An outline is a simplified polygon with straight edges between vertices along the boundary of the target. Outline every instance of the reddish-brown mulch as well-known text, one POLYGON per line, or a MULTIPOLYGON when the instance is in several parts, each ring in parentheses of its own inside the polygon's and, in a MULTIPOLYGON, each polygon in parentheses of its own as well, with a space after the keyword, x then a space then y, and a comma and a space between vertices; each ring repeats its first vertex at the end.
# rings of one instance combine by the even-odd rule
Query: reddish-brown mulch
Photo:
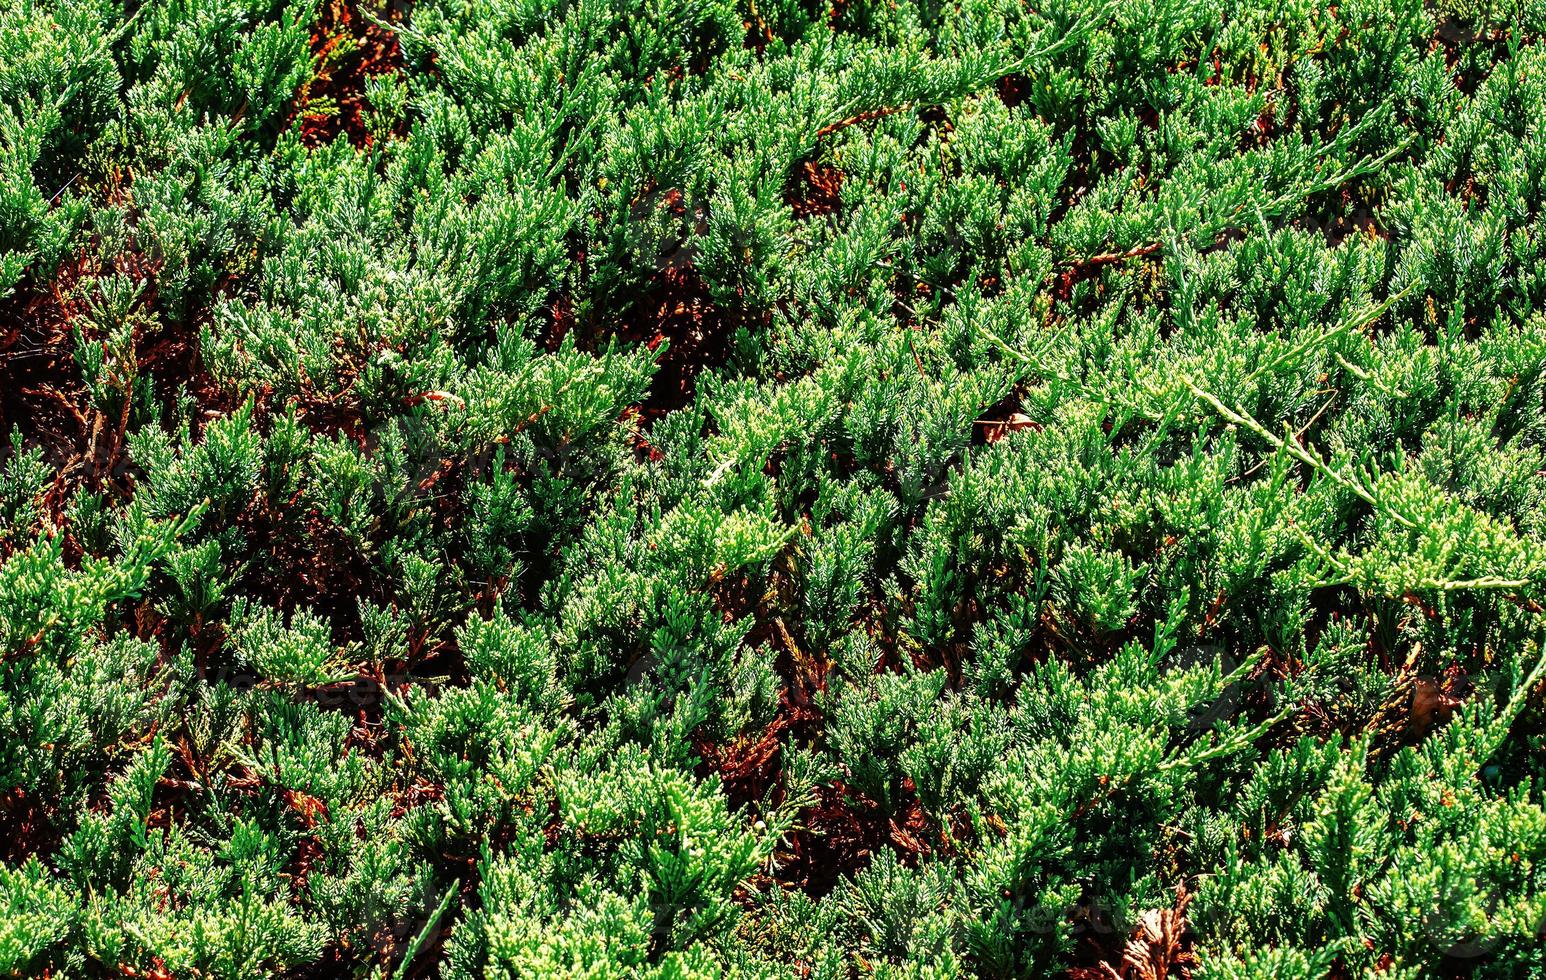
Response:
MULTIPOLYGON (((297 99, 295 113, 301 120, 302 140, 309 146, 321 146, 344 134, 355 147, 369 146, 372 140, 364 119, 368 105, 365 86, 367 77, 401 72, 405 63, 397 35, 362 16, 358 0, 326 0, 312 34, 311 43, 317 74, 297 99)), ((406 3, 392 3, 387 20, 401 20, 407 13, 406 3)))
POLYGON ((669 265, 660 272, 641 309, 643 319, 624 331, 624 339, 640 340, 653 352, 666 345, 647 397, 640 407, 641 416, 647 421, 688 405, 693 399, 698 375, 708 368, 723 364, 728 356, 734 328, 733 320, 717 307, 710 297, 708 286, 691 264, 682 266, 669 265))
POLYGON ((927 842, 932 833, 928 818, 911 790, 910 781, 904 782, 902 799, 894 812, 887 814, 880 805, 839 781, 817 788, 817 802, 801 814, 799 828, 790 837, 788 847, 775 854, 776 880, 784 887, 798 888, 817 898, 828 894, 840 880, 861 871, 879 849, 890 848, 910 867, 932 851, 927 842))
POLYGON ((339 527, 314 512, 302 515, 299 524, 262 506, 248 506, 237 516, 236 521, 253 552, 264 556, 264 561, 254 564, 241 588, 287 612, 303 605, 329 620, 341 634, 335 640, 358 639, 358 601, 363 597, 381 602, 387 598, 369 560, 339 527))
POLYGON ((74 295, 76 284, 90 272, 92 262, 84 253, 63 265, 48 283, 24 286, 0 303, 0 435, 8 450, 11 431, 18 430, 26 447, 40 447, 60 477, 82 471, 91 463, 92 421, 84 410, 84 389, 76 359, 72 323, 81 301, 74 295))
MULTIPOLYGON (((691 261, 669 262, 654 275, 620 325, 610 330, 598 325, 581 329, 582 347, 593 350, 604 346, 610 335, 630 345, 642 345, 658 354, 657 371, 643 400, 623 414, 636 418, 646 431, 656 419, 693 403, 698 375, 726 363, 736 328, 750 320, 743 314, 723 310, 713 301, 707 284, 691 261)), ((637 447, 648 456, 652 448, 646 442, 637 447)), ((563 315, 568 308, 555 304, 555 315, 563 315)), ((572 323, 562 322, 565 331, 572 323)))
POLYGON ((1011 392, 998 402, 986 409, 974 424, 972 445, 984 445, 999 441, 1014 432, 1023 430, 1040 431, 1043 427, 1029 416, 1023 413, 1021 392, 1017 389, 1011 392))
POLYGON ((785 194, 785 200, 792 209, 796 217, 802 219, 836 214, 840 209, 843 174, 830 164, 806 161, 794 174, 785 194))
POLYGON ((1083 905, 1074 912, 1074 928, 1078 939, 1074 964, 1067 973, 1068 980, 1160 980, 1189 978, 1198 961, 1193 949, 1194 937, 1186 914, 1193 896, 1182 886, 1177 888, 1173 907, 1143 911, 1129 928, 1118 928, 1097 906, 1083 905))
POLYGON ((49 815, 48 808, 20 787, 14 787, 0 794, 0 858, 11 864, 21 864, 31 856, 47 857, 53 854, 60 842, 60 837, 49 815))

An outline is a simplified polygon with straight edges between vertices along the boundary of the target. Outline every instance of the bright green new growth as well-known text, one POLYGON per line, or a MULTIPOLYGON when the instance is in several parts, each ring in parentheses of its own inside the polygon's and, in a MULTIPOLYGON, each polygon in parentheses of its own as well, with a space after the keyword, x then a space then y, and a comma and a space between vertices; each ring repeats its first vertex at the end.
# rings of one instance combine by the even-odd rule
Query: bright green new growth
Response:
POLYGON ((473 0, 370 4, 235 0, 0 0, 0 976, 959 978, 1546 977, 1544 676, 1546 657, 1546 8, 1521 3, 920 0, 473 0))

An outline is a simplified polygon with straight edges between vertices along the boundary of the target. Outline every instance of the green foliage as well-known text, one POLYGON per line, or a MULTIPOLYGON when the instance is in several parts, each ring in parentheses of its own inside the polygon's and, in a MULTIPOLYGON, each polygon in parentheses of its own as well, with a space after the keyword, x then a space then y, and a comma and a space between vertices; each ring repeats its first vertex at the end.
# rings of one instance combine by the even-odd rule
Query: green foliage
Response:
POLYGON ((1349 0, 1300 3, 710 0, 418 0, 412 4, 205 0, 12 0, 0 9, 0 971, 16 976, 685 977, 1544 977, 1546 842, 1546 253, 1546 81, 1540 4, 1349 0))

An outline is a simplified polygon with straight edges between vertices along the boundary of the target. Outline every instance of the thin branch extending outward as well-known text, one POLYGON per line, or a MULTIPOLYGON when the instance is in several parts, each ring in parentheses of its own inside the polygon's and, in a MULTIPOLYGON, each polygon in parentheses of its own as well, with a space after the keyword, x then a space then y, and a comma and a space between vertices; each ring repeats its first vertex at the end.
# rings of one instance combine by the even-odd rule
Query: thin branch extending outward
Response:
MULTIPOLYGON (((1407 148, 1415 137, 1410 135, 1379 156, 1369 154, 1331 175, 1314 179, 1285 191, 1264 205, 1254 206, 1256 218, 1266 230, 1265 219, 1316 194, 1332 190, 1360 177, 1377 172, 1407 148)), ((1119 250, 1065 260, 1060 263, 1065 269, 1086 270, 1154 254, 1165 248, 1165 241, 1150 241, 1119 250)), ((1243 202, 1191 230, 1190 235, 1196 238, 1215 238, 1239 226, 1248 203, 1243 202)), ((1329 153, 1346 135, 1340 135, 1335 139, 1315 149, 1317 157, 1329 153)))
POLYGON ((866 122, 886 117, 912 108, 912 102, 897 106, 883 107, 864 111, 829 124, 817 130, 815 137, 818 142, 831 135, 846 128, 866 122))
MULTIPOLYGON (((1121 0, 1109 0, 1106 4, 1078 21, 1056 40, 1044 47, 1028 53, 1006 66, 991 81, 995 83, 1026 69, 1038 61, 1055 56, 1077 44, 1120 5, 1121 0)), ((876 107, 852 114, 823 126, 816 131, 815 138, 817 142, 848 127, 914 109, 921 105, 936 105, 951 95, 942 98, 910 100, 897 105, 876 107)), ((955 93, 964 96, 971 92, 955 93)))
POLYGON ((461 880, 457 878, 446 891, 435 909, 425 922, 423 927, 406 950, 393 975, 393 980, 406 980, 413 964, 427 947, 440 928, 440 924, 460 890, 461 880))
POLYGON ((1064 264, 1084 268, 1090 268, 1114 264, 1132 259, 1145 257, 1157 253, 1164 247, 1164 243, 1156 241, 1130 248, 1124 251, 1109 252, 1069 261, 1064 264))
MULTIPOLYGON (((1184 378, 1186 385, 1196 397, 1205 402, 1228 421, 1254 432, 1275 448, 1302 462, 1409 530, 1421 530, 1425 525, 1378 496, 1364 482, 1330 466, 1327 462, 1303 446, 1291 435, 1287 438, 1277 436, 1244 410, 1232 409, 1211 393, 1201 388, 1191 378, 1184 378)), ((1417 586, 1445 592, 1511 590, 1526 588, 1532 584, 1529 579, 1514 579, 1495 576, 1483 576, 1471 579, 1423 579, 1417 586)), ((1327 563, 1345 571, 1345 564, 1297 527, 1301 539, 1327 563)), ((1326 581, 1323 585, 1351 584, 1351 579, 1345 577, 1340 580, 1326 581)))
MULTIPOLYGON (((1321 406, 1307 422, 1294 432, 1292 438, 1294 442, 1298 443, 1318 421, 1322 418, 1332 405, 1336 402, 1339 392, 1334 391, 1331 395, 1321 406)), ((1263 459, 1242 473, 1229 479, 1225 483, 1232 483, 1244 481, 1267 465, 1271 457, 1264 457, 1263 459)))
POLYGON ((1311 350, 1355 330, 1360 330, 1376 321, 1395 304, 1411 292, 1415 286, 1415 282, 1380 303, 1365 307, 1345 318, 1332 329, 1307 339, 1251 373, 1242 384, 1248 385, 1265 375, 1296 363, 1311 350))
POLYGON ((1512 691, 1508 703, 1501 714, 1490 723, 1486 740, 1478 752, 1479 762, 1486 763, 1501 747, 1513 723, 1522 711, 1532 692, 1546 676, 1546 652, 1543 652, 1532 670, 1521 684, 1512 691))
POLYGON ((1400 512, 1385 506, 1362 482, 1334 469, 1317 455, 1304 448, 1296 439, 1279 437, 1243 410, 1232 409, 1211 393, 1201 388, 1188 376, 1183 381, 1195 396, 1209 405, 1229 422, 1252 431, 1277 449, 1284 452, 1322 474, 1373 507, 1389 511, 1404 526, 1415 529, 1419 524, 1400 512))

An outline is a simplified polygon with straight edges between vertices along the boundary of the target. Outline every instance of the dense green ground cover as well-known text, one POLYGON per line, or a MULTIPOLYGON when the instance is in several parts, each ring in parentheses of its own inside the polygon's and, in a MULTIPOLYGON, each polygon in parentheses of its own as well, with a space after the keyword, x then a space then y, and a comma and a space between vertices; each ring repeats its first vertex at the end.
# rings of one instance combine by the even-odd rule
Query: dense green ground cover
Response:
POLYGON ((307 0, 0 0, 0 951, 0 975, 40 977, 837 977, 1310 978, 1546 975, 1543 645, 1546 587, 1546 9, 1412 0, 812 2, 808 0, 417 0, 410 9, 307 0))

